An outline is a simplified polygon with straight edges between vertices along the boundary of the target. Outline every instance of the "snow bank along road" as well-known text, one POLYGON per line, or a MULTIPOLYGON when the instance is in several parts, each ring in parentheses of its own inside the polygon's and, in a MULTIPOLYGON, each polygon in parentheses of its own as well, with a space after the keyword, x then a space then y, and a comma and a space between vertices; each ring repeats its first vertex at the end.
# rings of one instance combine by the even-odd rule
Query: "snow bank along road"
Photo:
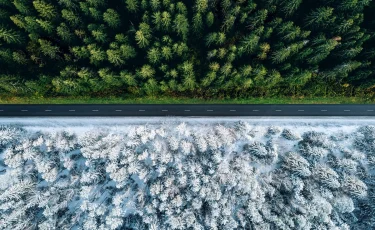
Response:
POLYGON ((105 105, 101 104, 97 105, 91 104, 53 105, 42 105, 18 104, 16 105, 0 105, 0 116, 78 116, 375 116, 375 104, 351 105, 342 104, 328 105, 307 105, 303 104, 283 105, 246 105, 232 104, 199 105, 183 104, 177 105, 133 104, 117 104, 105 105))

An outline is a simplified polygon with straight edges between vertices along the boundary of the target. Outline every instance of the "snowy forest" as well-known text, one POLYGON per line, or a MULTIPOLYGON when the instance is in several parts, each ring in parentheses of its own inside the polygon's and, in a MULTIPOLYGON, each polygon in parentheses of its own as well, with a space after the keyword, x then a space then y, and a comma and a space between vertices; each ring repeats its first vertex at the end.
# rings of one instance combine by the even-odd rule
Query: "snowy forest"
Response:
POLYGON ((375 229, 375 125, 342 126, 332 127, 322 124, 315 126, 307 124, 295 128, 283 125, 255 125, 245 120, 236 121, 199 124, 187 121, 132 124, 110 127, 99 124, 95 129, 78 127, 60 129, 11 124, 0 126, 0 229, 23 230, 30 229, 146 229, 156 230, 163 229, 252 229, 256 230, 295 229, 366 230, 375 229))
POLYGON ((15 95, 47 97, 60 96, 93 96, 97 97, 120 96, 142 97, 160 95, 169 97, 238 98, 286 96, 313 96, 374 97, 375 75, 375 1, 368 0, 158 0, 0 0, 0 95, 15 95))

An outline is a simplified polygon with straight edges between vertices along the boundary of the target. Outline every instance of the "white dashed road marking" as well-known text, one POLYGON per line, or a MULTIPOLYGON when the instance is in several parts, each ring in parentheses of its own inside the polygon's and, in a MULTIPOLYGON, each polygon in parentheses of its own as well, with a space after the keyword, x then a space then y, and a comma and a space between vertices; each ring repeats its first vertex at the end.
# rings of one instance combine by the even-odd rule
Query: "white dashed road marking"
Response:
MULTIPOLYGON (((285 113, 297 114, 297 113, 294 112, 307 112, 299 115, 301 115, 301 116, 319 111, 324 112, 330 111, 332 112, 325 114, 337 113, 335 112, 339 113, 340 110, 335 110, 321 109, 317 108, 313 110, 309 109, 307 110, 303 109, 299 109, 296 106, 297 110, 289 109, 286 110, 282 109, 274 109, 273 112, 281 112, 283 111, 284 113, 279 113, 277 114, 282 115, 285 113)), ((343 109, 340 111, 345 112, 349 112, 347 113, 348 115, 350 111, 356 114, 360 114, 361 112, 375 112, 375 109, 364 109, 360 111, 358 109, 354 108, 354 110, 350 109, 343 109)), ((172 109, 172 111, 178 111, 176 110, 187 112, 191 112, 193 115, 195 111, 193 106, 193 110, 189 109, 172 109)), ((45 112, 53 112, 51 111, 59 112, 59 111, 52 109, 45 109, 41 108, 38 113, 45 112)), ((210 116, 216 114, 216 113, 214 109, 206 109, 206 112, 212 112, 210 116)), ((10 111, 2 109, 1 109, 0 110, 1 116, 2 114, 2 116, 10 111)), ((30 112, 30 110, 26 109, 20 109, 20 108, 16 111, 23 112, 30 112)), ((111 110, 114 112, 120 112, 127 111, 122 109, 121 109, 111 110)), ((235 109, 228 109, 225 111, 230 112, 237 112, 237 110, 235 109)), ((75 108, 69 110, 64 110, 67 111, 72 112, 76 112, 75 108)), ((94 112, 98 112, 101 110, 97 109, 93 109, 90 111, 94 112)), ((253 112, 261 112, 261 110, 255 109, 251 110, 253 112)), ((140 109, 137 111, 142 112, 146 112, 146 109, 140 109)), ((159 111, 166 112, 170 111, 166 109, 161 109, 159 111)), ((34 111, 33 107, 31 112, 37 112, 39 111, 34 111)), ((245 111, 240 110, 241 114, 245 111)), ((150 114, 153 111, 149 111, 150 114)), ((371 114, 367 113, 367 116, 371 114)), ((46 114, 45 116, 50 116, 46 114)), ((81 110, 84 111, 88 111, 86 110, 81 110)), ((10 113, 14 113, 14 110, 13 112, 10 113)), ((250 112, 249 115, 251 115, 250 112)))

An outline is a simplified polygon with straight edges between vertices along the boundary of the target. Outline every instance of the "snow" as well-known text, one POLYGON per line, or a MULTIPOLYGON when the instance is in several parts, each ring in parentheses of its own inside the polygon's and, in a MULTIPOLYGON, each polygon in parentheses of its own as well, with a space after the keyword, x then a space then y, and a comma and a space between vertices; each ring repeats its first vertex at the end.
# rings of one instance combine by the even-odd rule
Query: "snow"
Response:
POLYGON ((68 130, 72 129, 75 133, 85 132, 98 126, 110 128, 114 130, 120 128, 128 127, 128 125, 154 125, 180 123, 185 122, 191 125, 199 125, 199 128, 214 124, 226 124, 238 121, 245 121, 253 126, 263 127, 260 131, 264 131, 264 127, 275 126, 286 128, 291 128, 292 130, 299 131, 313 130, 321 132, 343 130, 350 132, 360 125, 375 125, 375 117, 219 117, 132 117, 44 117, 26 117, 17 117, 7 118, 0 118, 0 125, 19 125, 27 129, 38 130, 41 128, 44 130, 68 130))
POLYGON ((348 226, 354 229, 375 229, 371 216, 375 211, 375 202, 374 188, 375 184, 375 118, 371 117, 128 117, 81 117, 15 118, 0 118, 0 225, 9 230, 32 223, 40 228, 71 229, 148 229, 152 226, 157 229, 344 229, 348 226), (294 140, 288 140, 280 134, 287 128, 301 138, 294 140))

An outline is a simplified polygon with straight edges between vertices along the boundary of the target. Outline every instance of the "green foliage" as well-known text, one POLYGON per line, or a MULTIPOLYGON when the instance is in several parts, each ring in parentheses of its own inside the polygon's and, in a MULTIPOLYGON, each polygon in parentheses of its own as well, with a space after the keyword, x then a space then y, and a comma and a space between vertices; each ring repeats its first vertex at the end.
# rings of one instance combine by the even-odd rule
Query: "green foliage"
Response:
POLYGON ((51 22, 44 20, 36 19, 36 21, 40 26, 43 30, 49 34, 51 34, 53 32, 54 28, 53 24, 51 22))
POLYGON ((257 11, 254 15, 249 18, 249 26, 250 28, 254 28, 261 25, 266 19, 268 15, 268 10, 264 9, 262 10, 257 11))
POLYGON ((203 25, 203 21, 202 16, 200 13, 197 13, 193 18, 193 27, 194 31, 198 32, 202 29, 203 25))
POLYGON ((208 0, 196 0, 196 6, 195 4, 196 10, 199 13, 204 13, 208 8, 208 0))
POLYGON ((36 0, 32 2, 34 7, 41 17, 44 17, 48 19, 52 19, 56 14, 57 13, 55 7, 51 4, 46 3, 45 1, 40 0, 36 0))
POLYGON ((160 0, 150 0, 150 5, 152 10, 157 11, 155 10, 159 10, 161 5, 160 0))
POLYGON ((154 76, 155 72, 155 70, 149 65, 143 65, 139 71, 136 73, 142 78, 150 78, 154 76))
POLYGON ((172 51, 170 47, 165 46, 163 47, 162 48, 162 55, 165 60, 170 60, 172 57, 172 51))
POLYGON ((107 10, 103 15, 103 19, 110 27, 114 28, 119 27, 121 23, 119 14, 114 10, 112 9, 107 9, 107 10))
POLYGON ((141 23, 138 31, 137 32, 136 30, 135 39, 140 48, 143 48, 149 45, 151 37, 151 30, 149 25, 145 23, 141 23))
POLYGON ((106 51, 106 52, 108 59, 108 60, 110 63, 115 65, 118 66, 125 64, 125 60, 122 58, 122 54, 120 50, 110 50, 112 49, 106 51))
POLYGON ((21 41, 21 36, 16 32, 12 30, 8 30, 4 28, 0 28, 0 39, 9 44, 16 43, 20 43, 21 41))
POLYGON ((208 12, 206 16, 206 23, 208 27, 211 27, 213 25, 214 21, 214 14, 212 12, 208 12))
POLYGON ((95 64, 93 65, 98 65, 102 62, 106 60, 107 57, 106 52, 105 52, 100 48, 99 48, 95 45, 89 45, 88 48, 90 55, 90 63, 95 64))
POLYGON ((248 53, 249 54, 253 52, 257 48, 260 37, 256 35, 252 34, 253 35, 249 35, 243 38, 242 42, 240 44, 240 54, 242 54, 242 52, 248 53))
POLYGON ((54 46, 53 46, 51 42, 47 41, 48 40, 39 39, 38 41, 40 46, 40 50, 44 55, 50 57, 48 58, 54 59, 58 58, 59 48, 60 47, 54 46))
POLYGON ((9 81, 24 89, 22 93, 37 92, 44 96, 69 94, 117 96, 140 95, 195 96, 205 98, 246 98, 256 96, 359 96, 375 97, 375 29, 375 2, 368 0, 331 0, 327 1, 275 0, 264 1, 256 0, 195 0, 190 2, 175 0, 121 0, 116 2, 105 0, 58 0, 14 0, 10 1, 0 0, 0 68, 10 89, 9 81))
POLYGON ((14 95, 21 95, 28 91, 28 88, 23 84, 22 83, 19 76, 7 75, 1 74, 0 77, 0 91, 5 91, 6 93, 10 93, 14 95))
POLYGON ((149 79, 144 86, 144 91, 145 91, 147 95, 152 96, 156 95, 159 90, 158 84, 157 83, 155 79, 149 79))
POLYGON ((154 64, 158 63, 159 62, 161 57, 160 54, 160 50, 158 48, 154 47, 154 48, 149 49, 147 56, 150 62, 154 64))
POLYGON ((101 28, 97 28, 99 29, 92 30, 91 33, 93 37, 96 41, 104 43, 107 42, 107 35, 105 31, 101 28))
POLYGON ((177 14, 175 19, 174 22, 174 28, 178 35, 179 34, 185 40, 187 39, 187 35, 189 31, 189 23, 186 17, 182 14, 177 14))
POLYGON ((101 11, 95 8, 91 7, 89 7, 88 10, 88 15, 89 15, 93 18, 97 20, 100 20, 102 17, 103 16, 101 11))
POLYGON ((283 0, 283 5, 282 10, 288 15, 290 15, 294 13, 299 7, 302 2, 302 0, 285 0, 284 2, 283 0))
POLYGON ((130 12, 136 12, 138 10, 139 4, 138 0, 125 0, 127 8, 130 12))
POLYGON ((73 38, 74 35, 73 34, 70 30, 69 28, 65 23, 61 23, 56 29, 56 31, 59 37, 63 40, 67 42, 70 42, 73 38))
POLYGON ((164 11, 161 16, 161 21, 163 28, 165 28, 166 31, 170 26, 171 24, 172 19, 171 21, 171 16, 169 12, 164 11))
POLYGON ((79 24, 80 20, 79 16, 74 13, 73 11, 64 9, 60 12, 62 13, 62 17, 71 25, 73 26, 77 26, 79 24))
MULTIPOLYGON (((31 10, 28 4, 28 1, 24 0, 15 0, 11 3, 13 3, 15 7, 20 13, 24 14, 28 14, 32 11, 31 10)), ((9 2, 11 2, 10 0, 9 2)))
POLYGON ((332 17, 334 9, 329 7, 322 7, 312 11, 306 18, 306 25, 310 25, 316 27, 323 26, 323 27, 327 26, 336 19, 334 18, 336 17, 332 17))
POLYGON ((23 65, 27 63, 28 60, 27 59, 25 55, 26 54, 24 54, 20 52, 13 52, 13 60, 19 64, 23 64, 23 65))

